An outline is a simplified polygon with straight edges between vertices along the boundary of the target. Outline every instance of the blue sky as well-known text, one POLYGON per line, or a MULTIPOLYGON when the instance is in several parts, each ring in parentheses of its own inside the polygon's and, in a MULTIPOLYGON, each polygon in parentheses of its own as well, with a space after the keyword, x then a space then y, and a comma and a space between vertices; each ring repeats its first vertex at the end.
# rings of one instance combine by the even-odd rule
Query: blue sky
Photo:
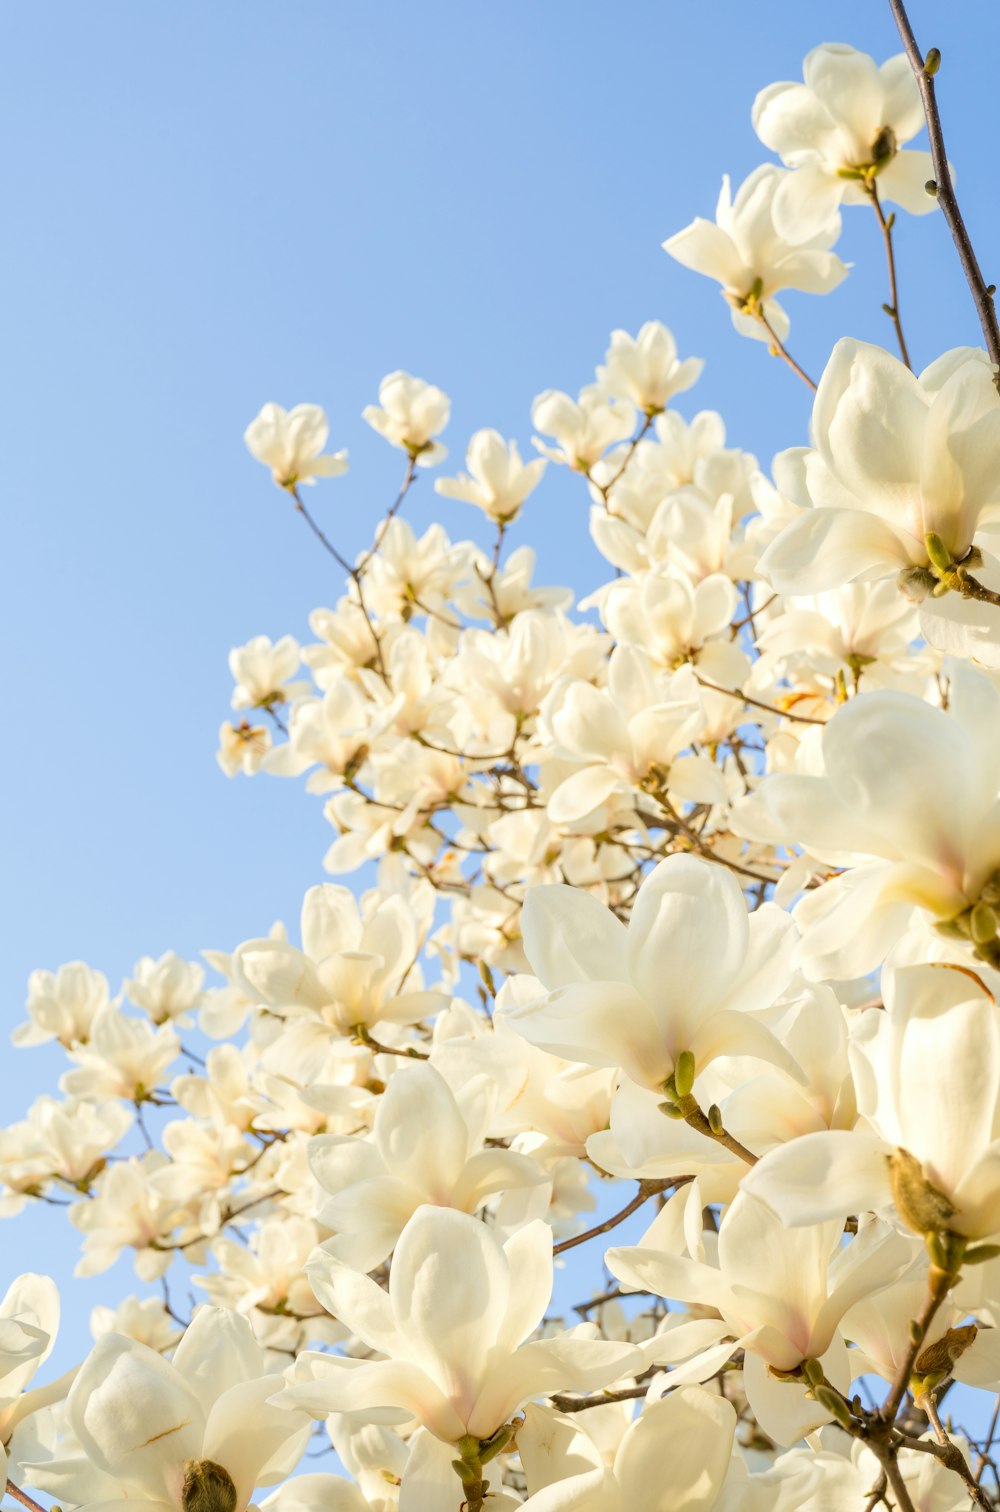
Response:
MULTIPOLYGON (((3 748, 5 879, 1 1020, 18 1023, 29 969, 83 957, 118 983, 141 954, 229 947, 296 913, 329 839, 317 805, 296 782, 225 780, 213 761, 217 726, 229 710, 228 648, 260 632, 308 637, 307 611, 336 599, 342 586, 240 438, 263 401, 323 403, 332 419, 332 447, 350 447, 351 475, 314 490, 309 502, 343 550, 360 550, 397 488, 402 461, 359 418, 384 373, 400 366, 441 385, 453 398, 452 463, 475 428, 494 424, 530 451, 529 401, 541 389, 587 383, 613 329, 659 317, 674 329, 681 352, 707 358, 705 376, 679 409, 720 408, 733 440, 762 458, 806 438, 808 395, 759 345, 736 338, 715 286, 672 263, 659 244, 698 213, 711 215, 723 171, 738 179, 768 156, 749 128, 749 108, 758 87, 800 74, 802 55, 820 40, 846 40, 882 58, 900 49, 886 6, 846 0, 835 11, 799 3, 667 0, 350 5, 336 0, 55 1, 5 10, 0 104, 8 208, 3 390, 8 735, 3 748)), ((912 13, 921 43, 944 51, 939 88, 961 198, 988 276, 1000 276, 991 114, 1000 12, 986 3, 941 8, 919 0, 912 13)), ((899 227, 903 317, 917 364, 980 335, 949 238, 937 215, 899 227)), ((815 373, 840 333, 889 342, 881 243, 872 216, 849 213, 840 252, 857 267, 827 300, 790 296, 793 351, 815 373)), ((584 492, 551 469, 517 537, 540 547, 540 577, 585 589, 603 578, 587 536, 584 492)), ((0 1286, 27 1265, 68 1277, 76 1239, 49 1210, 5 1231, 0 1286)), ((54 1052, 12 1052, 2 1034, 6 1119, 14 1119, 63 1067, 54 1052)), ((85 1345, 88 1306, 126 1290, 128 1267, 79 1287, 65 1345, 67 1364, 85 1345)), ((407 510, 418 526, 439 517, 454 535, 475 534, 479 518, 465 506, 437 499, 423 478, 407 510)))

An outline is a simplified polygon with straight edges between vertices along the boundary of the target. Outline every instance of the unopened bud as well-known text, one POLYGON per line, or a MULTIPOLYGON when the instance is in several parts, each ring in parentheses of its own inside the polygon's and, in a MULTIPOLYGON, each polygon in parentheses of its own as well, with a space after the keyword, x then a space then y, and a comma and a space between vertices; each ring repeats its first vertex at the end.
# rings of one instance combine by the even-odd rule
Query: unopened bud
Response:
POLYGON ((802 1373, 812 1386, 824 1385, 825 1379, 825 1373, 821 1364, 817 1359, 807 1358, 801 1364, 802 1373))
POLYGON ((695 1060, 691 1051, 687 1050, 682 1052, 677 1058, 673 1075, 674 1083, 679 1097, 685 1097, 690 1095, 692 1091, 695 1077, 695 1060))
POLYGON ((937 72, 941 63, 941 51, 936 47, 929 50, 924 61, 924 72, 927 77, 933 77, 937 72))
POLYGON ((908 1151, 898 1147, 894 1153, 886 1157, 889 1168, 892 1193, 897 1210, 906 1225, 918 1234, 937 1236, 939 1230, 944 1229, 956 1210, 949 1198, 926 1177, 919 1161, 908 1151))
POLYGON ((925 184, 925 192, 932 197, 937 197, 938 191, 937 183, 933 180, 928 180, 925 184))
POLYGON ((481 960, 479 963, 479 975, 485 987, 491 998, 496 998, 496 988, 492 972, 488 963, 481 960))
POLYGON ((230 1474, 223 1466, 209 1459, 189 1460, 185 1465, 181 1500, 183 1512, 235 1512, 237 1501, 236 1487, 230 1474))
POLYGON ((816 1401, 832 1415, 843 1429, 850 1431, 852 1424, 851 1414, 847 1404, 833 1388, 824 1385, 820 1385, 813 1388, 813 1395, 816 1401))
POLYGON ((924 1379, 924 1390, 931 1390, 949 1376, 954 1365, 974 1342, 978 1332, 976 1325, 971 1324, 953 1328, 949 1328, 941 1338, 920 1353, 915 1361, 913 1374, 924 1379))
POLYGON ((997 918, 993 908, 982 902, 978 902, 972 909, 970 919, 970 932, 973 942, 977 944, 987 944, 997 935, 997 918))
POLYGON ((718 1105, 713 1103, 710 1106, 707 1112, 708 1123, 713 1134, 718 1136, 724 1132, 724 1125, 721 1110, 718 1105))
POLYGON ((685 1115, 679 1107, 675 1103, 664 1101, 658 1104, 659 1111, 670 1118, 677 1120, 683 1119, 685 1115))
POLYGON ((925 547, 931 564, 940 571, 945 572, 951 571, 954 565, 952 555, 937 532, 931 531, 926 533, 924 539, 925 547))
POLYGON ((883 167, 895 154, 897 149, 896 134, 890 126, 883 126, 876 137, 872 147, 872 160, 876 167, 883 167))

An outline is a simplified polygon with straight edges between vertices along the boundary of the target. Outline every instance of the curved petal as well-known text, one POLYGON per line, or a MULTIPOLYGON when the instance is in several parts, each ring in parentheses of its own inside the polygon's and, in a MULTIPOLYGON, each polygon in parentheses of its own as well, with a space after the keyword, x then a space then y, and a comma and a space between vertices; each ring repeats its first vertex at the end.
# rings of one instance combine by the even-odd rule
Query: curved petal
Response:
POLYGON ((533 972, 546 987, 551 989, 582 981, 628 981, 626 927, 599 899, 579 888, 560 883, 531 888, 527 893, 521 917, 524 948, 533 972))

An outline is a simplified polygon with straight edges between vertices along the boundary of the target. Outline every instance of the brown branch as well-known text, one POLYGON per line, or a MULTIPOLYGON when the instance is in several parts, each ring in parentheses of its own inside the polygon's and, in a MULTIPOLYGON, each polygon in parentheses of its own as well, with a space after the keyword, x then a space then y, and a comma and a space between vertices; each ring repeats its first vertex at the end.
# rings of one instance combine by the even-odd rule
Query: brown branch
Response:
POLYGON ((727 688, 701 676, 695 671, 695 680, 701 686, 713 691, 719 692, 742 702, 747 705, 795 722, 813 725, 825 725, 827 720, 796 714, 753 698, 740 691, 727 688))
POLYGON ((670 1188, 675 1188, 694 1179, 692 1176, 660 1180, 640 1180, 637 1194, 623 1209, 602 1223, 580 1234, 554 1245, 553 1255, 559 1255, 617 1227, 641 1207, 650 1197, 670 1188))
POLYGON ((751 312, 764 328, 768 335, 772 353, 783 360, 790 368, 809 388, 814 394, 817 389, 817 384, 804 370, 791 355, 778 336, 773 327, 759 306, 751 312))
POLYGON ((993 297, 993 286, 987 284, 981 270, 956 198, 946 151, 941 120, 936 98, 934 75, 940 62, 940 55, 935 52, 924 55, 918 46, 903 0, 889 0, 889 5, 922 98, 935 177, 935 192, 954 242, 974 301, 990 359, 995 369, 994 380, 1000 389, 1000 329, 993 297))
POLYGON ((895 224, 895 214, 885 215, 879 198, 876 179, 873 175, 866 183, 865 187, 871 198, 872 203, 883 237, 885 246, 890 289, 890 303, 882 306, 893 322, 902 359, 905 365, 912 371, 912 367, 900 317, 897 276, 892 232, 895 224))
POLYGON ((6 1483, 6 1492, 31 1512, 46 1512, 43 1507, 7 1478, 6 1483))

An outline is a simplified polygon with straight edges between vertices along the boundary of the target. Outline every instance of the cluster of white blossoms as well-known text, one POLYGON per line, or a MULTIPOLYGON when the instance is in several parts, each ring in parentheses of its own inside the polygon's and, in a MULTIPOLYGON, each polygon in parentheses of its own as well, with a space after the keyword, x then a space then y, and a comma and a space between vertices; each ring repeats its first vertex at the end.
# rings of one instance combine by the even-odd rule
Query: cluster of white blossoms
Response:
POLYGON ((53 1345, 59 1302, 51 1280, 23 1275, 0 1306, 0 1445, 13 1495, 32 1510, 36 1491, 67 1508, 242 1512, 269 1486, 264 1512, 875 1512, 950 1512, 1000 1499, 993 1429, 976 1439, 968 1389, 1000 1386, 1000 604, 1000 399, 987 353, 961 347, 912 372, 896 292, 889 202, 914 213, 934 208, 927 156, 903 147, 923 125, 920 90, 904 55, 882 65, 844 45, 822 45, 805 60, 805 81, 767 87, 753 106, 757 134, 780 156, 666 246, 676 258, 721 280, 738 323, 792 366, 779 290, 828 291, 847 271, 833 251, 841 205, 873 204, 888 243, 900 357, 859 339, 838 342, 815 393, 810 445, 781 453, 768 478, 706 410, 685 421, 672 406, 700 377, 661 322, 615 333, 591 384, 533 401, 534 456, 492 428, 478 431, 436 493, 482 512, 483 542, 409 526, 405 498, 423 470, 442 465, 450 400, 422 379, 393 372, 363 418, 406 458, 404 482, 369 548, 350 561, 336 545, 339 482, 307 509, 303 487, 348 472, 320 406, 267 404, 245 433, 247 445, 335 561, 343 595, 310 615, 311 641, 260 636, 231 651, 234 720, 221 726, 222 769, 300 779, 322 804, 326 874, 306 892, 299 918, 199 961, 143 957, 115 996, 103 974, 80 962, 33 974, 18 1047, 58 1041, 69 1062, 58 1089, 0 1132, 0 1213, 59 1203, 81 1237, 77 1275, 102 1273, 127 1252, 146 1291, 94 1312, 94 1351, 66 1377, 34 1383, 53 1345), (535 553, 515 535, 553 467, 576 473, 607 574, 585 594, 534 582, 535 553), (339 1467, 314 1473, 303 1455, 318 1436, 339 1467))

